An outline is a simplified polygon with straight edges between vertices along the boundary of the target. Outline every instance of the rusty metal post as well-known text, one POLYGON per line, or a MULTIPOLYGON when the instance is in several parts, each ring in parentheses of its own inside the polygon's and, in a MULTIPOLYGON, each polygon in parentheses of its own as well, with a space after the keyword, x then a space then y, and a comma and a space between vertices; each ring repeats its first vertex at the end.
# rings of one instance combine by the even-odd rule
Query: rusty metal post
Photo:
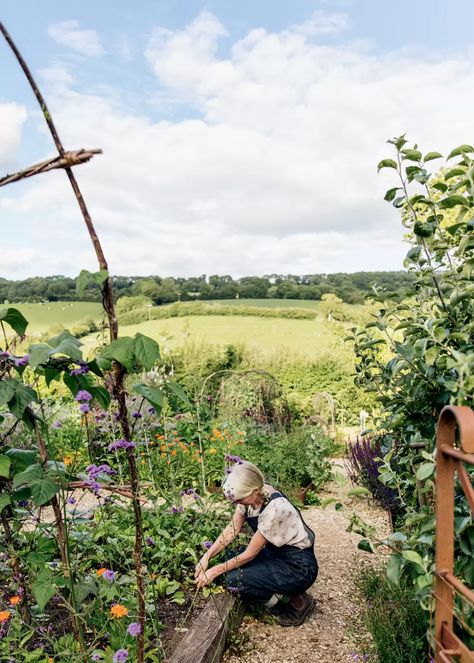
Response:
POLYGON ((455 472, 462 475, 463 462, 472 463, 474 448, 474 412, 468 406, 446 406, 441 413, 438 421, 436 441, 437 448, 436 465, 436 534, 435 635, 435 657, 436 663, 449 661, 448 655, 459 655, 461 663, 474 661, 474 653, 470 652, 453 633, 453 615, 455 591, 468 598, 471 593, 460 581, 454 578, 454 518, 455 472), (457 429, 459 433, 459 448, 455 448, 457 429))

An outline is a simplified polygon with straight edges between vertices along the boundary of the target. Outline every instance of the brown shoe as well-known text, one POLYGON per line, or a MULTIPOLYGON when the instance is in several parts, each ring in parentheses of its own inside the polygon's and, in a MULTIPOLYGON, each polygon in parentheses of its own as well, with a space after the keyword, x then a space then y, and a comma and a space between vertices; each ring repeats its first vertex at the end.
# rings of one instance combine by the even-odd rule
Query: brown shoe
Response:
POLYGON ((278 623, 282 626, 298 626, 302 624, 307 616, 313 611, 316 603, 315 599, 310 595, 306 593, 299 595, 297 597, 293 597, 278 617, 278 623))

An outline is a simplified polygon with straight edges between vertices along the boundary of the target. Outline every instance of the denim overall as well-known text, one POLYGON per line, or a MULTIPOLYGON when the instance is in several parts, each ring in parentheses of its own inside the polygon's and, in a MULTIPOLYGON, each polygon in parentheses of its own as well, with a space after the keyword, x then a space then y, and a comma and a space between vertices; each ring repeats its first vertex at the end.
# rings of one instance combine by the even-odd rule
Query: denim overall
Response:
MULTIPOLYGON (((232 591, 238 591, 243 599, 265 603, 274 594, 294 595, 302 593, 308 589, 315 581, 318 573, 318 566, 314 551, 315 534, 307 525, 297 509, 311 544, 309 548, 301 549, 291 545, 276 546, 269 541, 255 558, 243 566, 229 572, 226 576, 226 587, 232 591)), ((258 530, 258 518, 263 512, 256 516, 246 516, 246 521, 254 533, 258 530)), ((288 498, 281 492, 273 492, 269 498, 269 502, 280 497, 288 498)), ((242 553, 244 548, 230 555, 235 556, 242 553)))

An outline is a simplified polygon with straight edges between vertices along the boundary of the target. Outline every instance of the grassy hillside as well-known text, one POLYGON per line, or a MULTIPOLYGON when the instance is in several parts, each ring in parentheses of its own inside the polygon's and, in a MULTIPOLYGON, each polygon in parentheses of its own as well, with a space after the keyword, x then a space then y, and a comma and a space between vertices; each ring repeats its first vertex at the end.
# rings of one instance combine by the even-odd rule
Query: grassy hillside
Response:
POLYGON ((102 308, 101 304, 92 302, 49 302, 45 304, 36 303, 12 304, 10 306, 19 310, 29 322, 27 330, 28 335, 36 335, 47 332, 49 329, 55 330, 61 327, 69 328, 79 323, 87 321, 91 319, 98 321, 102 320, 102 308))
POLYGON ((181 347, 187 344, 238 345, 244 344, 250 349, 266 354, 285 353, 291 352, 313 358, 321 356, 337 349, 341 350, 342 341, 339 334, 335 334, 336 329, 340 330, 342 326, 337 323, 328 323, 320 319, 308 320, 299 320, 275 318, 263 318, 243 316, 192 316, 184 318, 174 318, 148 321, 119 328, 121 336, 132 336, 139 332, 154 338, 165 348, 181 347))

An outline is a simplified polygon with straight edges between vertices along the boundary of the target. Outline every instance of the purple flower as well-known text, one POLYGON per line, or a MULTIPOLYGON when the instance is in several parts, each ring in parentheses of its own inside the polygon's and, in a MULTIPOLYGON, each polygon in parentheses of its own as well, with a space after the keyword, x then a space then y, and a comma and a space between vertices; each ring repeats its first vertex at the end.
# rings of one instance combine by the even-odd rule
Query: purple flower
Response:
POLYGON ((111 451, 119 449, 135 448, 135 444, 134 442, 123 439, 119 439, 112 443, 108 446, 108 450, 111 451))
POLYGON ((226 474, 230 474, 232 471, 232 469, 230 468, 226 468, 225 471, 226 474))
POLYGON ((27 500, 22 500, 18 502, 18 506, 24 508, 28 507, 29 503, 29 501, 27 500))
POLYGON ((92 395, 86 390, 79 390, 75 398, 75 400, 80 402, 83 401, 88 401, 92 400, 92 395))
POLYGON ((67 500, 67 504, 74 505, 76 503, 76 499, 73 497, 69 497, 67 500))
POLYGON ((87 487, 88 487, 96 494, 100 491, 101 487, 100 483, 92 479, 89 479, 84 482, 87 487))
POLYGON ((141 632, 141 626, 139 623, 133 622, 128 626, 127 630, 128 634, 132 636, 133 637, 137 637, 141 632))
POLYGON ((100 467, 94 464, 90 464, 92 465, 87 466, 85 471, 88 474, 90 479, 96 479, 100 474, 113 475, 117 474, 116 470, 112 469, 109 465, 105 464, 101 464, 100 467))
POLYGON ((172 506, 171 511, 171 513, 175 515, 176 514, 181 513, 185 510, 184 509, 182 506, 176 507, 176 506, 172 506))
POLYGON ((154 547, 156 544, 154 540, 151 536, 148 536, 146 539, 147 546, 148 545, 154 547))
POLYGON ((233 586, 229 586, 228 585, 227 590, 232 593, 236 593, 240 591, 239 590, 237 587, 233 586))
POLYGON ((91 660, 95 662, 102 660, 102 654, 100 653, 94 653, 93 655, 92 653, 91 660))
POLYGON ((129 655, 127 650, 123 649, 121 649, 116 651, 113 657, 113 663, 123 663, 127 660, 129 655))
POLYGON ((62 427, 62 423, 59 421, 55 421, 52 425, 52 426, 54 429, 58 429, 62 427))
POLYGON ((211 548, 213 544, 212 541, 208 540, 204 541, 203 544, 202 544, 204 548, 209 549, 211 548))
POLYGON ((90 412, 90 408, 88 404, 86 403, 82 403, 79 408, 81 412, 81 413, 86 414, 90 412))
POLYGON ((76 368, 70 371, 70 375, 72 376, 83 375, 89 373, 89 369, 88 365, 84 362, 79 362, 79 368, 76 368))
POLYGON ((156 412, 156 411, 154 407, 149 407, 148 409, 148 413, 152 415, 157 413, 156 412))
POLYGON ((4 351, 0 352, 0 357, 5 357, 5 358, 10 356, 10 352, 8 351, 4 351))
POLYGON ((225 461, 240 464, 243 462, 240 456, 228 454, 226 454, 224 458, 225 458, 225 461))
POLYGON ((138 411, 132 411, 131 416, 136 419, 142 418, 142 414, 138 411))
POLYGON ((102 577, 110 583, 115 581, 116 577, 116 575, 114 571, 110 570, 106 570, 102 575, 102 577))
POLYGON ((29 354, 27 354, 21 357, 18 357, 14 359, 14 362, 16 366, 24 366, 28 364, 29 358, 29 354))

